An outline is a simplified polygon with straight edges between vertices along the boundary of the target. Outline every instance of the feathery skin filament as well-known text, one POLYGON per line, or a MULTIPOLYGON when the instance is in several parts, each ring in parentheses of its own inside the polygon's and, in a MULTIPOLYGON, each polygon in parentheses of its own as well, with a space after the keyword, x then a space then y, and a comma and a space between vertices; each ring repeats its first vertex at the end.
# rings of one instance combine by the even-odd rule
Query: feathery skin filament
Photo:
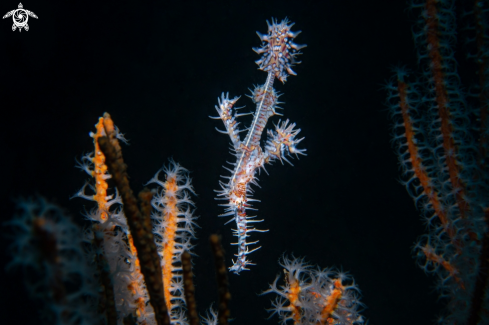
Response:
POLYGON ((171 160, 169 166, 161 169, 149 183, 156 183, 160 189, 153 197, 152 204, 155 211, 152 216, 157 247, 161 260, 162 273, 165 299, 172 324, 183 324, 186 319, 183 307, 185 303, 181 257, 184 251, 190 252, 193 246, 190 241, 195 238, 195 221, 198 217, 193 216, 193 203, 190 198, 190 194, 194 193, 187 170, 171 160), (159 180, 159 175, 161 171, 165 172, 166 181, 159 180))
POLYGON ((218 191, 218 199, 227 200, 225 211, 221 216, 231 216, 236 223, 237 228, 234 232, 234 236, 238 237, 238 242, 233 244, 238 246, 237 258, 229 269, 238 275, 243 270, 248 270, 247 266, 252 264, 246 256, 260 247, 249 250, 248 246, 259 242, 246 242, 250 232, 265 232, 269 230, 259 230, 249 225, 260 221, 247 216, 246 210, 254 210, 249 202, 256 201, 249 197, 252 192, 249 186, 250 183, 257 185, 256 170, 275 160, 290 162, 285 158, 286 154, 305 155, 305 149, 297 149, 296 145, 304 139, 295 139, 301 129, 294 129, 295 124, 289 124, 288 120, 277 125, 275 131, 268 131, 268 138, 264 151, 260 145, 261 136, 270 117, 274 115, 282 115, 275 111, 280 108, 277 100, 279 96, 272 86, 276 77, 284 84, 289 74, 296 75, 291 68, 296 63, 296 56, 302 53, 298 51, 306 45, 296 45, 292 41, 300 32, 293 32, 289 30, 293 25, 286 19, 279 23, 274 18, 271 25, 267 20, 269 30, 267 35, 263 35, 257 32, 262 42, 262 47, 253 49, 257 54, 262 54, 262 58, 256 62, 261 70, 266 71, 268 75, 264 85, 256 87, 250 97, 256 105, 256 110, 253 114, 253 121, 244 140, 240 140, 239 133, 246 130, 240 130, 235 118, 248 114, 237 114, 233 109, 239 97, 232 99, 223 93, 218 100, 219 105, 215 107, 219 116, 210 118, 221 119, 226 127, 225 131, 218 131, 229 135, 232 143, 236 162, 232 164, 234 169, 228 169, 233 175, 228 178, 228 182, 220 182, 221 190, 218 191))

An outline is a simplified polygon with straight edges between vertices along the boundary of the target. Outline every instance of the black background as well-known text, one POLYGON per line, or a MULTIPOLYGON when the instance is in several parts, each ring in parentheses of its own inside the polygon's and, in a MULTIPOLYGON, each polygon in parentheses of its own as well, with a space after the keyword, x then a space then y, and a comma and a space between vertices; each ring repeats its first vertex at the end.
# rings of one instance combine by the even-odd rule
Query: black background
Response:
MULTIPOLYGON (((381 87, 391 75, 391 67, 402 63, 416 69, 416 53, 410 33, 418 12, 409 13, 405 1, 152 1, 79 1, 65 2, 37 1, 23 2, 24 7, 38 15, 39 19, 29 18, 30 31, 11 32, 11 18, 0 21, 1 171, 2 222, 13 216, 13 198, 39 194, 68 209, 75 219, 81 220, 81 210, 93 208, 90 202, 70 198, 88 178, 75 167, 75 158, 92 150, 92 139, 87 135, 106 110, 131 143, 122 149, 133 187, 137 192, 171 157, 192 172, 199 226, 194 269, 198 308, 201 314, 217 299, 213 264, 208 243, 210 233, 221 234, 229 265, 236 248, 231 246, 231 225, 224 226, 225 219, 216 217, 223 211, 214 199, 220 175, 228 175, 221 165, 232 158, 229 152, 229 139, 213 128, 223 128, 221 121, 207 118, 216 114, 214 107, 221 92, 229 92, 230 96, 245 95, 254 84, 264 83, 266 76, 253 62, 259 58, 250 48, 261 44, 254 31, 267 32, 266 19, 287 17, 296 24, 293 29, 303 31, 296 39, 297 44, 306 44, 296 76, 291 76, 285 85, 275 83, 276 90, 283 92, 284 116, 301 127, 308 156, 294 161, 294 167, 277 163, 267 168, 270 175, 262 174, 254 197, 262 202, 255 205, 268 233, 252 235, 251 240, 259 239, 263 248, 249 256, 258 265, 239 275, 230 274, 231 312, 235 324, 274 324, 278 319, 265 320, 272 296, 258 296, 282 270, 276 262, 284 252, 294 254, 322 267, 335 266, 351 272, 362 291, 366 317, 374 324, 432 324, 439 312, 433 279, 424 275, 412 257, 411 249, 424 227, 411 199, 398 181, 401 177, 395 151, 390 144, 391 120, 384 104, 386 93, 381 87)), ((1 266, 1 318, 19 324, 37 324, 36 304, 27 299, 20 274, 7 274, 1 266)), ((0 7, 2 14, 18 7, 16 1, 3 1, 0 7)), ((243 96, 239 103, 249 111, 255 109, 250 99, 243 96)), ((8 241, 2 242, 2 262, 8 262, 8 241)), ((242 120, 247 126, 251 118, 243 116, 242 120)), ((268 128, 280 118, 273 117, 268 128)))

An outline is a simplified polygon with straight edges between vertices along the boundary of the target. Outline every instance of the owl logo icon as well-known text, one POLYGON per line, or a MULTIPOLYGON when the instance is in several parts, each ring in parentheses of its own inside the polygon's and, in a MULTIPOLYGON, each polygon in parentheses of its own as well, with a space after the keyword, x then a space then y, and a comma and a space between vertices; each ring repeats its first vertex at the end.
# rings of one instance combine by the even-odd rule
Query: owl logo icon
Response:
POLYGON ((11 16, 13 17, 13 20, 12 31, 16 31, 17 27, 20 33, 23 27, 27 32, 29 29, 29 27, 27 23, 28 21, 29 16, 37 19, 39 17, 36 15, 31 11, 23 9, 23 7, 22 3, 19 3, 18 8, 8 12, 8 13, 3 16, 3 19, 7 18, 11 16))

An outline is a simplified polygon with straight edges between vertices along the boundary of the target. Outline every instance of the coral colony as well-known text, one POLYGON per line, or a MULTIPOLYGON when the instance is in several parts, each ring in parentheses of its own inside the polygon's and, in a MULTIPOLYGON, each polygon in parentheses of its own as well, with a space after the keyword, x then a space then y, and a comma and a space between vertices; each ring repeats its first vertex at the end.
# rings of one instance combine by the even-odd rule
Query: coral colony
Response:
POLYGON ((420 210, 427 226, 428 234, 422 236, 416 245, 415 252, 421 267, 425 272, 437 275, 437 288, 447 307, 437 320, 441 324, 488 324, 489 298, 487 294, 489 263, 489 236, 488 232, 489 214, 489 179, 487 161, 489 132, 488 123, 489 84, 487 83, 489 50, 487 32, 489 26, 487 18, 489 11, 486 3, 477 0, 470 15, 475 21, 474 26, 468 29, 475 33, 477 71, 480 84, 473 88, 475 97, 463 91, 453 48, 456 38, 456 27, 454 1, 441 1, 429 0, 424 3, 413 3, 410 7, 421 12, 414 38, 418 51, 418 60, 424 72, 413 81, 406 69, 397 69, 395 78, 387 87, 389 93, 388 101, 394 123, 393 134, 404 176, 404 184, 420 210))

